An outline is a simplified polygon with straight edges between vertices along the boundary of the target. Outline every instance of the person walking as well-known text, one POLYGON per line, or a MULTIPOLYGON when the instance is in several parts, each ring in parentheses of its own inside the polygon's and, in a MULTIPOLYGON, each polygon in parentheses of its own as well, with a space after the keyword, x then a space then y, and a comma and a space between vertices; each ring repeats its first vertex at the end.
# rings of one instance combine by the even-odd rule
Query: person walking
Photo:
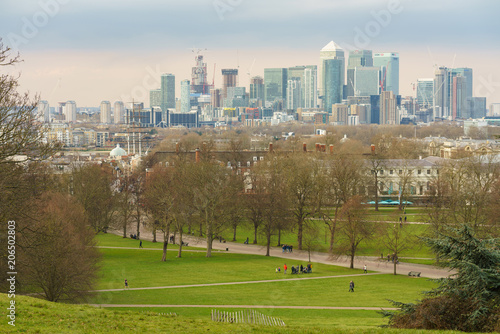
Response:
POLYGON ((364 273, 367 273, 367 268, 366 263, 363 268, 364 273))
POLYGON ((142 240, 140 240, 139 248, 143 248, 142 244, 142 240))
POLYGON ((128 289, 129 288, 127 279, 125 279, 124 284, 125 285, 125 289, 128 289))
POLYGON ((284 274, 286 274, 287 270, 287 266, 285 262, 284 267, 284 274))
POLYGON ((354 282, 351 280, 349 284, 349 292, 354 292, 354 282))

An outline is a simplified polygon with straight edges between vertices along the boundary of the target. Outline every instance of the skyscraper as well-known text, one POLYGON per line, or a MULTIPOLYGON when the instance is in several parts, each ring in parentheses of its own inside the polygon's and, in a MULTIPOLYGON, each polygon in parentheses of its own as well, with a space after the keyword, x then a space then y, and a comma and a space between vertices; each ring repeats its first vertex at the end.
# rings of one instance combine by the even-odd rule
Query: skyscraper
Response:
POLYGON ((114 122, 115 124, 119 124, 124 123, 125 107, 123 102, 121 101, 116 101, 114 104, 114 122))
POLYGON ((108 124, 111 123, 111 105, 109 101, 102 101, 100 107, 100 122, 104 124, 108 124))
POLYGON ((430 78, 424 79, 417 79, 417 101, 418 105, 422 108, 430 108, 433 106, 434 92, 434 79, 430 78))
POLYGON ((76 109, 77 109, 75 101, 68 101, 64 104, 63 109, 63 110, 65 117, 67 123, 72 122, 76 122, 76 109))
POLYGON ((392 125, 399 124, 399 116, 397 106, 397 100, 395 94, 391 91, 385 91, 380 94, 380 124, 390 124, 392 125))
POLYGON ((222 95, 223 99, 227 98, 227 91, 228 87, 236 87, 238 84, 238 69, 221 69, 223 82, 222 89, 222 95))
POLYGON ((324 104, 324 110, 330 113, 332 112, 332 104, 342 103, 342 95, 343 87, 342 83, 343 63, 343 59, 324 59, 323 62, 323 69, 322 67, 324 82, 323 80, 324 90, 323 102, 324 104))
POLYGON ((468 103, 467 101, 471 101, 472 97, 469 99, 467 99, 467 84, 466 77, 459 75, 452 78, 451 103, 452 119, 460 118, 465 119, 469 118, 468 103))
POLYGON ((380 67, 382 72, 381 77, 382 86, 384 91, 392 91, 396 96, 399 95, 399 54, 391 52, 389 53, 375 53, 373 60, 373 65, 380 67))
POLYGON ((433 111, 434 115, 434 119, 439 118, 448 118, 450 115, 450 95, 449 90, 450 88, 448 82, 449 79, 448 68, 444 67, 440 67, 435 73, 434 86, 434 106, 433 111))
POLYGON ((162 90, 160 89, 153 89, 155 90, 150 90, 150 102, 149 104, 150 108, 156 107, 160 107, 161 109, 162 103, 162 90))
POLYGON ((345 69, 345 61, 344 50, 338 45, 335 42, 331 41, 320 52, 320 62, 318 70, 319 74, 318 86, 319 92, 319 98, 323 100, 323 107, 326 109, 328 107, 331 112, 331 104, 329 108, 325 100, 326 90, 325 92, 326 86, 325 61, 332 59, 339 60, 340 64, 340 75, 339 82, 333 85, 341 87, 340 96, 343 97, 343 86, 345 83, 344 73, 345 69))
POLYGON ((379 67, 365 67, 357 66, 354 70, 354 96, 364 96, 377 95, 380 93, 379 89, 379 84, 381 72, 379 67))
MULTIPOLYGON (((457 113, 456 117, 464 118, 468 118, 471 112, 469 109, 470 102, 473 96, 473 70, 470 68, 456 68, 448 71, 449 78, 448 79, 449 88, 450 108, 453 108, 453 101, 465 101, 465 107, 461 108, 461 102, 457 102, 457 113), (463 79, 458 79, 460 86, 459 92, 465 96, 452 96, 455 92, 453 87, 454 83, 454 78, 458 76, 465 78, 463 79)), ((452 109, 452 116, 455 115, 452 109)))
POLYGON ((316 108, 317 104, 317 65, 307 65, 304 71, 303 84, 302 82, 303 92, 303 107, 307 109, 316 108))
MULTIPOLYGON (((161 87, 160 105, 159 105, 164 112, 169 108, 175 108, 175 76, 172 74, 163 74, 161 77, 161 87)), ((157 105, 150 105, 151 108, 157 105)))
POLYGON ((38 104, 37 110, 39 119, 41 123, 42 122, 49 123, 50 121, 50 106, 48 102, 49 101, 41 100, 38 104))
POLYGON ((250 100, 261 100, 263 101, 265 96, 264 91, 264 80, 261 76, 256 76, 251 78, 250 83, 250 100))
POLYGON ((181 82, 181 113, 185 113, 189 112, 191 108, 190 99, 190 94, 191 90, 190 81, 188 80, 184 80, 182 81, 181 82))
POLYGON ((265 101, 272 103, 276 101, 280 101, 284 102, 286 98, 286 87, 288 79, 287 74, 287 68, 265 68, 264 71, 265 98, 265 101))
POLYGON ((287 105, 287 109, 292 110, 296 110, 296 109, 301 107, 302 105, 302 94, 301 79, 296 77, 292 77, 294 78, 289 79, 287 83, 287 97, 286 101, 287 105))
POLYGON ((349 52, 349 56, 347 68, 347 76, 346 89, 345 96, 347 97, 351 96, 355 96, 354 86, 355 82, 354 71, 356 67, 369 67, 373 66, 373 58, 371 50, 356 50, 349 52))

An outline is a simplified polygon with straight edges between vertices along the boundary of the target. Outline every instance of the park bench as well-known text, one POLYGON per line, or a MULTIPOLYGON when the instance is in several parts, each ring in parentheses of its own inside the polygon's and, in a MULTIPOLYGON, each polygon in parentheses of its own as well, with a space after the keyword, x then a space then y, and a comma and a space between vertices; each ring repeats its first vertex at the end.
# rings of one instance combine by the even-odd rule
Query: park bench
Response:
POLYGON ((411 271, 408 273, 408 276, 420 277, 421 272, 411 271))

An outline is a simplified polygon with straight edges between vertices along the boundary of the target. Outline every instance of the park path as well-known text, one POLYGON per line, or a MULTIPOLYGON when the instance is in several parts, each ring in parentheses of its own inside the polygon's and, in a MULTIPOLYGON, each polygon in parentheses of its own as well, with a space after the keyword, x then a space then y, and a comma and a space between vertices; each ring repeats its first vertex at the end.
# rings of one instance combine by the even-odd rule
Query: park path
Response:
MULTIPOLYGON (((408 263, 400 262, 397 266, 397 274, 407 274, 411 271, 416 271, 421 273, 421 277, 431 278, 434 279, 447 277, 453 273, 449 269, 428 265, 408 263)), ((232 253, 258 255, 265 255, 267 250, 265 246, 226 241, 222 243, 215 239, 212 245, 214 250, 225 251, 232 253)), ((381 273, 392 274, 394 271, 394 264, 378 257, 368 256, 356 256, 354 260, 354 268, 361 270, 365 264, 369 271, 376 271, 381 273)), ((291 253, 283 253, 281 247, 271 247, 269 256, 281 258, 283 263, 276 263, 276 267, 281 266, 286 263, 288 266, 299 265, 305 262, 309 262, 309 255, 307 251, 301 251, 295 250, 291 253)), ((350 266, 350 258, 346 256, 339 256, 333 257, 326 253, 313 251, 310 255, 311 262, 348 267, 350 266)), ((188 242, 190 247, 195 247, 206 248, 207 244, 205 238, 188 235, 183 235, 183 241, 188 242)), ((141 240, 153 241, 152 233, 141 226, 141 240)), ((161 233, 157 233, 157 241, 162 242, 163 238, 161 233)), ((112 231, 108 231, 118 235, 122 235, 122 231, 112 231)), ((134 231, 131 227, 130 231, 134 231)), ((172 251, 177 252, 177 250, 172 251)))
POLYGON ((122 308, 234 308, 257 309, 306 309, 329 310, 373 310, 377 311, 384 310, 398 310, 398 308, 376 307, 344 307, 322 306, 287 306, 265 305, 191 305, 169 304, 87 304, 90 306, 107 308, 111 307, 122 308))
POLYGON ((250 284, 263 283, 267 283, 284 282, 306 280, 327 279, 332 278, 336 278, 355 277, 360 276, 379 275, 382 273, 367 273, 365 274, 357 274, 339 275, 329 276, 303 277, 289 278, 270 280, 245 281, 233 282, 213 283, 197 284, 185 285, 169 286, 151 287, 131 288, 123 289, 125 288, 113 289, 92 290, 88 292, 111 292, 129 290, 144 290, 167 289, 201 287, 219 286, 232 285, 250 284))

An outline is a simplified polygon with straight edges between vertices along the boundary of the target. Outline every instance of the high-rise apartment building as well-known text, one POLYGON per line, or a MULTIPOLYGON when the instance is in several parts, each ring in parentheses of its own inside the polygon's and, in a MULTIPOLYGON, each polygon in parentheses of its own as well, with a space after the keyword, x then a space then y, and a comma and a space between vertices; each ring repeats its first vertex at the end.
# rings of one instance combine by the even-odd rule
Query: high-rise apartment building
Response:
POLYGON ((228 87, 236 87, 238 84, 238 69, 221 69, 223 82, 222 87, 222 92, 223 99, 227 98, 227 91, 228 87))
MULTIPOLYGON (((334 83, 329 83, 330 88, 333 86, 341 88, 340 92, 341 100, 343 96, 343 87, 345 83, 345 59, 344 50, 338 45, 335 42, 331 41, 320 52, 320 62, 318 70, 319 75, 318 86, 319 93, 319 97, 323 102, 323 107, 331 112, 331 103, 329 107, 328 106, 329 101, 326 101, 325 97, 327 93, 326 92, 326 86, 327 76, 325 63, 326 61, 334 59, 339 61, 339 68, 341 76, 337 79, 335 79, 339 81, 334 83)), ((331 65, 330 68, 331 71, 331 65)))
POLYGON ((181 113, 185 113, 189 112, 191 108, 190 97, 191 88, 190 81, 188 80, 185 80, 181 81, 181 113))
POLYGON ((155 90, 150 90, 150 104, 149 102, 150 108, 159 107, 161 108, 162 104, 162 90, 160 89, 153 89, 155 90))
POLYGON ((116 101, 114 104, 114 123, 117 124, 125 123, 124 119, 125 113, 125 107, 123 102, 121 101, 116 101))
MULTIPOLYGON (((171 109, 175 108, 175 76, 172 74, 163 74, 161 77, 161 83, 160 104, 157 106, 155 101, 155 105, 149 105, 152 107, 159 106, 164 112, 168 109, 171 108, 171 109)), ((156 94, 158 93, 153 93, 156 94)))
POLYGON ((261 76, 256 76, 251 78, 250 83, 250 100, 261 100, 263 101, 265 97, 264 90, 264 80, 261 76))
POLYGON ((302 85, 303 89, 303 108, 307 109, 316 108, 317 106, 318 95, 317 78, 317 65, 309 65, 305 67, 302 85))
POLYGON ((48 102, 49 101, 42 100, 40 101, 39 102, 37 108, 38 118, 40 121, 41 122, 49 123, 50 121, 50 106, 48 102))
POLYGON ((459 75, 452 77, 451 99, 451 103, 452 119, 456 119, 458 118, 465 119, 469 118, 470 114, 468 108, 469 107, 468 102, 472 100, 473 97, 467 98, 467 84, 466 77, 459 75))
POLYGON ((111 105, 109 101, 102 101, 100 107, 100 123, 107 124, 111 123, 111 105))
POLYGON ((399 95, 399 53, 390 52, 388 53, 375 53, 373 59, 373 66, 381 67, 381 80, 383 91, 392 91, 396 96, 399 95))
POLYGON ((287 72, 287 68, 265 68, 264 71, 265 97, 265 101, 272 103, 276 101, 284 102, 286 98, 286 88, 288 79, 287 72))
POLYGON ((286 101, 287 105, 287 109, 292 110, 296 110, 297 108, 301 108, 302 104, 302 84, 301 86, 302 81, 301 78, 295 77, 293 77, 288 80, 287 85, 287 96, 286 101))
POLYGON ((76 103, 75 101, 68 101, 64 104, 63 108, 63 112, 65 116, 65 119, 67 123, 72 122, 76 122, 76 112, 77 108, 76 103))
POLYGON ((399 124, 399 116, 397 106, 397 99, 395 95, 392 91, 385 91, 380 94, 380 124, 389 124, 394 125, 399 124))

